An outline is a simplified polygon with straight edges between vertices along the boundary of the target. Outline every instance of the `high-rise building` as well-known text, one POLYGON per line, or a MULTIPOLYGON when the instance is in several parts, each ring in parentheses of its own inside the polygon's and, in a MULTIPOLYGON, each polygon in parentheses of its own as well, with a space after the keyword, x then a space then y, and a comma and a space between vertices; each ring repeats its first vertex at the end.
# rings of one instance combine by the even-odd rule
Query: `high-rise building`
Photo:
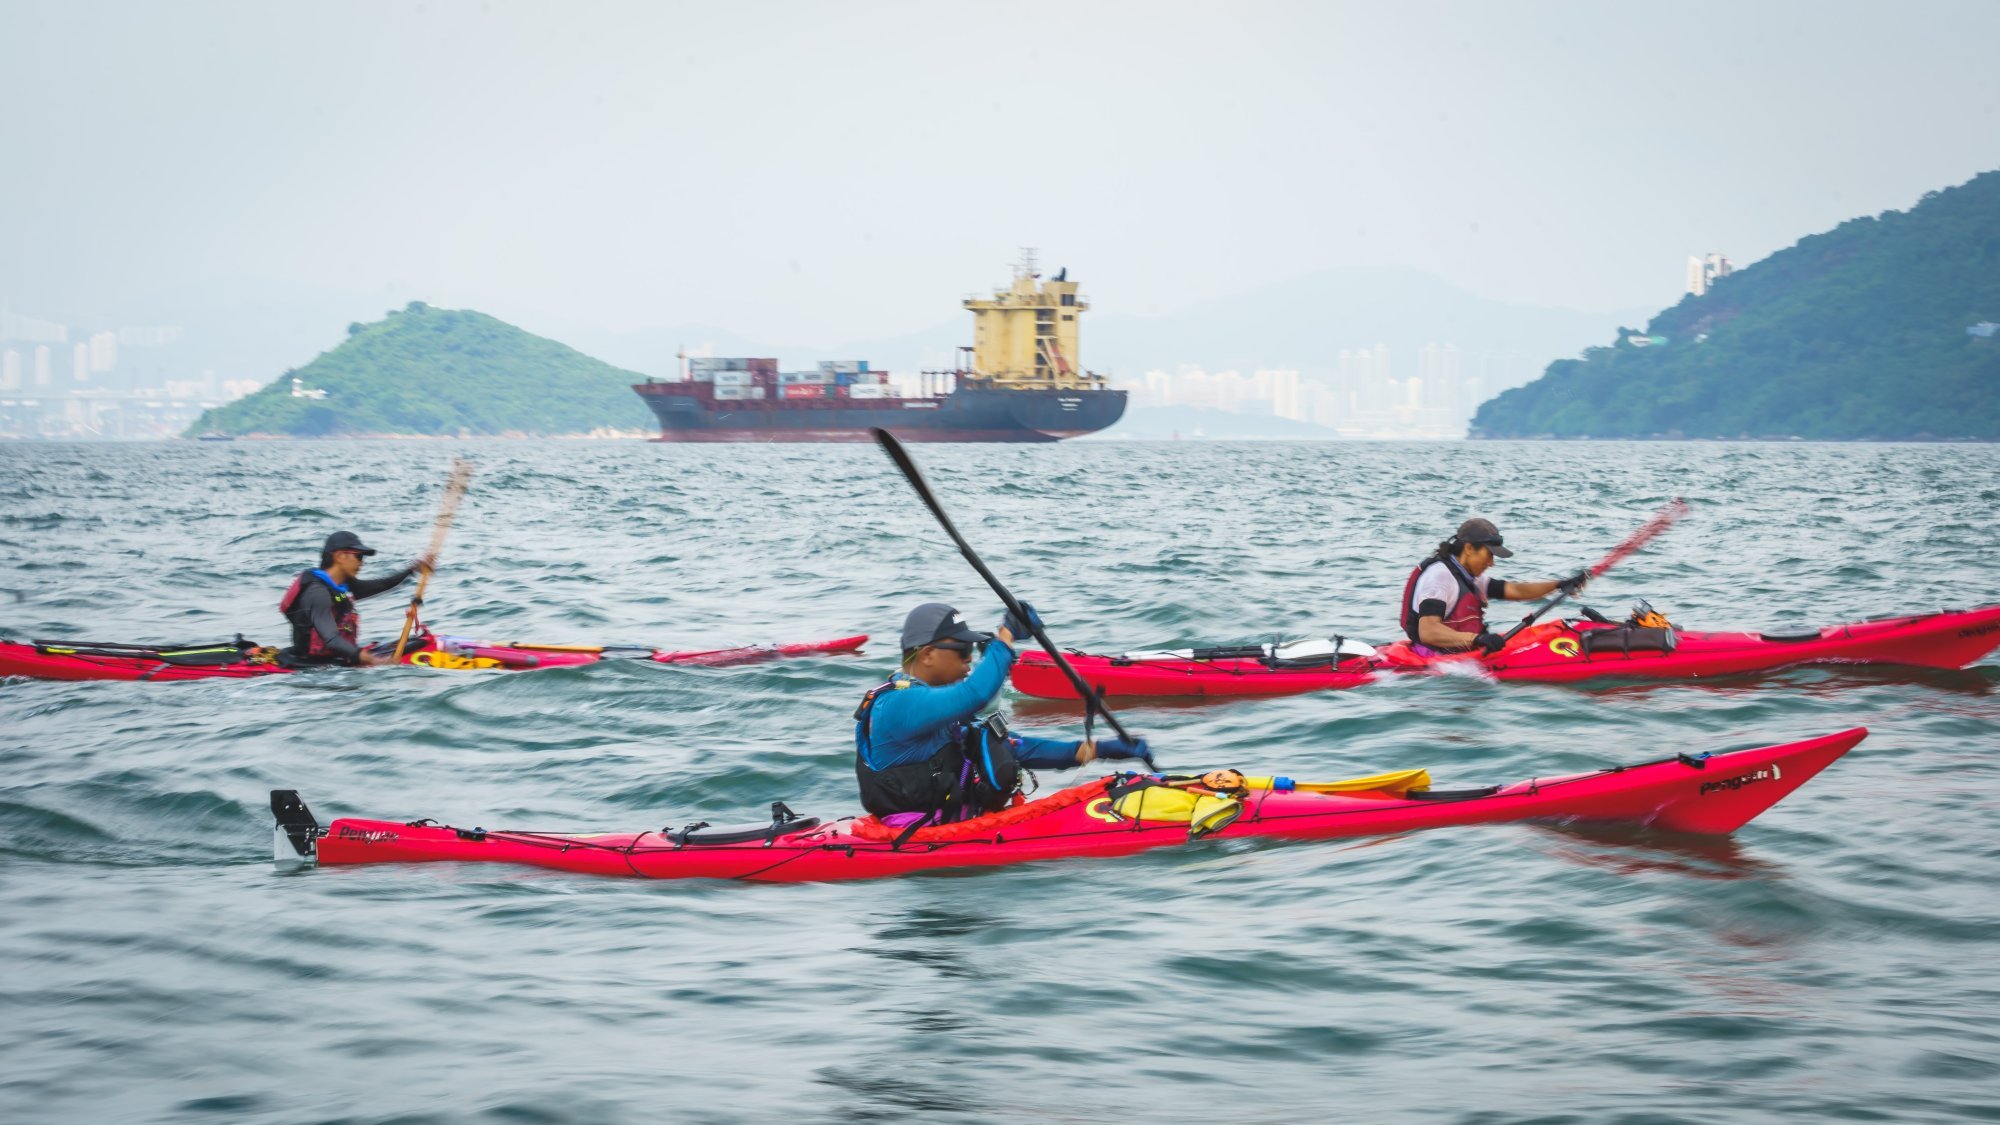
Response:
POLYGON ((18 390, 21 385, 22 370, 21 355, 18 351, 9 349, 0 358, 0 390, 18 390))
POLYGON ((78 385, 86 384, 89 380, 91 351, 88 344, 80 342, 73 346, 73 357, 72 374, 73 382, 78 385))
POLYGON ((45 387, 50 384, 51 374, 51 355, 49 347, 45 344, 39 344, 34 350, 34 386, 39 387, 45 387))
POLYGON ((1702 257, 1689 257, 1687 268, 1687 292, 1697 296, 1704 295, 1715 280, 1729 275, 1734 272, 1734 266, 1723 254, 1710 252, 1702 257))
POLYGON ((112 372, 116 366, 119 342, 118 335, 108 330, 91 335, 89 343, 90 351, 90 370, 94 373, 112 372))
POLYGON ((1260 372, 1256 373, 1260 379, 1268 378, 1273 414, 1279 417, 1301 422, 1308 421, 1309 412, 1302 390, 1300 374, 1297 370, 1282 369, 1260 372))

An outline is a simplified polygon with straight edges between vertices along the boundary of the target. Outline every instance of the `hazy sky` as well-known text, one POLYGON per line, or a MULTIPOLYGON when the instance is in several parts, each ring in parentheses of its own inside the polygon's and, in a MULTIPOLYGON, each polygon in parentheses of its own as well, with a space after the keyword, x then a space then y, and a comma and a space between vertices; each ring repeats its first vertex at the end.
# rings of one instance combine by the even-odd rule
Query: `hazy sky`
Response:
POLYGON ((958 297, 1000 283, 1022 244, 1080 276, 1100 311, 1155 313, 1336 265, 1389 264, 1418 268, 1487 297, 1592 310, 1660 307, 1678 298, 1686 256, 1714 249, 1745 263, 1853 215, 1902 207, 2000 162, 2000 3, 1348 4, 1316 3, 518 3, 0 2, 0 301, 24 312, 244 276, 474 307, 536 327, 577 323, 620 330, 701 323, 772 341, 850 339, 916 330, 955 316, 958 297))

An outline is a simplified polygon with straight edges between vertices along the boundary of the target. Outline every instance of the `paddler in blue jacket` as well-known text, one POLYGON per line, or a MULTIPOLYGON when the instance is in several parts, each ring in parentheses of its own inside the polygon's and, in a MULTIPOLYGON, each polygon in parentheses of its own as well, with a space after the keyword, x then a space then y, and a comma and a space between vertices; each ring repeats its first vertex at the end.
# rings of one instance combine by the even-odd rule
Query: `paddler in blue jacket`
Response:
POLYGON ((280 662, 289 665, 376 665, 387 661, 359 644, 359 617, 354 603, 398 587, 413 574, 429 570, 431 559, 419 558, 409 566, 376 580, 357 577, 367 557, 378 554, 351 531, 336 531, 324 541, 319 566, 299 573, 278 606, 292 628, 292 644, 280 654, 280 662))
POLYGON ((976 722, 975 716, 998 696, 1015 658, 1014 638, 1030 633, 1029 624, 1009 612, 996 635, 974 631, 954 607, 934 602, 917 606, 907 617, 901 634, 902 670, 868 693, 856 712, 856 768, 863 806, 870 813, 913 828, 968 818, 1004 808, 1019 788, 1019 767, 1061 770, 1101 759, 1144 758, 1147 740, 1060 741, 1010 734, 997 714, 976 722), (975 652, 983 644, 986 653, 975 665, 975 652))

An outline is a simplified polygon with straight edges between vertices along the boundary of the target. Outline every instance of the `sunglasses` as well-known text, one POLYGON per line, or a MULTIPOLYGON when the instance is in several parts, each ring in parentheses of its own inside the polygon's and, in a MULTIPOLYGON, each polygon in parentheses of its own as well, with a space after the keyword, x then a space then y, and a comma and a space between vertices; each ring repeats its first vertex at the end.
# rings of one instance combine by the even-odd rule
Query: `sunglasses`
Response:
POLYGON ((973 646, 962 642, 940 642, 932 645, 931 647, 960 655, 969 659, 973 651, 973 646))

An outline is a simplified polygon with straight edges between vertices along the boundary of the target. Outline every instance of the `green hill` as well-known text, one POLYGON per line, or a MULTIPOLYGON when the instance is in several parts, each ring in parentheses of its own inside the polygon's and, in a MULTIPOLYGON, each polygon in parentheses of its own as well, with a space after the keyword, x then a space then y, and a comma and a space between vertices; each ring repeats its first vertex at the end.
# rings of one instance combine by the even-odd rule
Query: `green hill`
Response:
POLYGON ((1556 361, 1537 382, 1505 392, 1482 406, 1471 424, 1473 437, 1782 437, 1895 440, 2000 439, 2000 334, 1982 337, 1967 328, 2000 320, 2000 170, 1944 191, 1929 193, 1910 210, 1850 220, 1725 278, 1654 317, 1644 333, 1666 341, 1636 348, 1622 329, 1614 346, 1588 349, 1581 359, 1556 361))
POLYGON ((575 434, 604 429, 652 429, 652 415, 629 387, 644 379, 475 311, 438 309, 414 302, 377 323, 349 325, 348 340, 248 397, 206 412, 187 432, 285 436, 575 434), (294 395, 294 377, 305 391, 326 391, 324 398, 294 395))

